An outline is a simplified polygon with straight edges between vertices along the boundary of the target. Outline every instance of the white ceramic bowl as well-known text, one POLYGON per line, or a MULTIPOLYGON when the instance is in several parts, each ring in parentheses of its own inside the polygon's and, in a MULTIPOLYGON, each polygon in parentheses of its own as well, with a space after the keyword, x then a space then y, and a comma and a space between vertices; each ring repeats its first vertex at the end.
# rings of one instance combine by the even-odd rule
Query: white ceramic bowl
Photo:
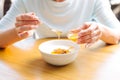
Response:
POLYGON ((39 49, 41 54, 42 54, 43 59, 48 63, 50 64, 59 66, 68 64, 74 61, 76 58, 79 52, 80 47, 79 46, 78 44, 72 41, 68 40, 52 40, 44 42, 43 43, 39 45, 39 49), (65 54, 51 54, 51 52, 55 49, 60 48, 67 49, 71 47, 73 47, 73 48, 69 53, 65 54))

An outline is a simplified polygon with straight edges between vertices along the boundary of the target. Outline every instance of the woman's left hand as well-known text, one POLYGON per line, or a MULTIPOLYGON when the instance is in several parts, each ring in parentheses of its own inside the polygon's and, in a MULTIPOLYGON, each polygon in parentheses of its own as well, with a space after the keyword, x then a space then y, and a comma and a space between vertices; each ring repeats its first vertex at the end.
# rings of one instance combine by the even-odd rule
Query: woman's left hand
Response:
POLYGON ((74 33, 75 32, 76 33, 77 32, 78 33, 78 37, 77 42, 79 44, 85 44, 90 45, 88 44, 94 43, 100 39, 101 35, 102 34, 101 29, 100 29, 98 24, 94 22, 87 22, 85 23, 77 29, 71 31, 74 33))

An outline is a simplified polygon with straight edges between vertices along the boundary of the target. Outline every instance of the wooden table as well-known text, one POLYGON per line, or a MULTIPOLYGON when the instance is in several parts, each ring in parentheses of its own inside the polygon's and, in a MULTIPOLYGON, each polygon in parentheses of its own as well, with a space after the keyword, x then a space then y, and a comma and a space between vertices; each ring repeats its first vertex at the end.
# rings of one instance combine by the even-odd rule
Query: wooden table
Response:
POLYGON ((120 53, 119 51, 120 45, 107 45, 101 41, 99 41, 96 43, 91 47, 87 49, 81 49, 77 58, 74 62, 68 65, 59 67, 57 66, 53 66, 49 64, 48 64, 43 60, 41 55, 38 49, 39 44, 43 42, 52 39, 47 39, 35 40, 31 38, 27 38, 29 39, 23 40, 21 41, 9 46, 5 49, 1 49, 0 52, 0 80, 120 80, 120 57, 120 53))

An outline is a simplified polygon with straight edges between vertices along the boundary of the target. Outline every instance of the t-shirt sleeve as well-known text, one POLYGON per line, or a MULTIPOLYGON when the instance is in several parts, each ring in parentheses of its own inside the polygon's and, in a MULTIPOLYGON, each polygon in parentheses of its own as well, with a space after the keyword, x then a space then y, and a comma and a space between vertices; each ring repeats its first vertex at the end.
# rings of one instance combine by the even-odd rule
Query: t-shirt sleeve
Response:
POLYGON ((116 29, 118 29, 116 30, 120 29, 120 23, 116 16, 115 15, 112 10, 110 4, 108 0, 96 0, 96 2, 94 8, 94 16, 99 23, 100 21, 100 23, 105 25, 111 28, 116 29))
POLYGON ((11 6, 9 10, 5 16, 0 20, 0 30, 5 30, 9 29, 16 26, 14 26, 16 20, 16 16, 22 13, 25 13, 26 9, 25 11, 25 7, 22 1, 23 0, 14 0, 14 1, 11 6))

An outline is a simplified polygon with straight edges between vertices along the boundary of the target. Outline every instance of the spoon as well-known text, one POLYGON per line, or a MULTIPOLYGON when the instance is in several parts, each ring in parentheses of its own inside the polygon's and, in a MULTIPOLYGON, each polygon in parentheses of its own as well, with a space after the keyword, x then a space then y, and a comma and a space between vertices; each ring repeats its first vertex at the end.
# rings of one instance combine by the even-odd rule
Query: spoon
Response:
MULTIPOLYGON (((62 32, 62 31, 51 28, 50 29, 51 31, 56 33, 58 37, 58 39, 60 39, 62 32)), ((45 23, 45 21, 42 21, 42 24, 38 24, 40 25, 44 25, 45 23)), ((47 24, 45 24, 48 26, 51 26, 47 24)))

